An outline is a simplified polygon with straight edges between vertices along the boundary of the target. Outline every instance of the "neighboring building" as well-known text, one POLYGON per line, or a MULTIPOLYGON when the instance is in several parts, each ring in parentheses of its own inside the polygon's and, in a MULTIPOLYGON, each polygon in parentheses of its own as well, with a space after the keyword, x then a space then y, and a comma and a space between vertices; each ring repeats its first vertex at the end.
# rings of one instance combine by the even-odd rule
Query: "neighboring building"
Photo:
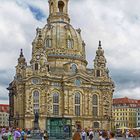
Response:
POLYGON ((39 113, 39 124, 41 129, 47 129, 49 134, 57 135, 62 133, 66 130, 71 136, 71 131, 76 128, 86 128, 91 127, 95 128, 108 129, 111 127, 112 115, 112 99, 114 88, 114 84, 109 75, 109 71, 106 65, 106 61, 103 50, 100 41, 93 64, 94 68, 90 69, 87 68, 87 64, 85 50, 85 44, 81 37, 81 29, 74 29, 70 23, 70 20, 68 14, 68 0, 49 0, 49 5, 50 11, 49 17, 45 26, 41 29, 37 28, 36 36, 32 44, 33 45, 32 52, 32 57, 29 66, 26 62, 22 50, 18 59, 18 63, 16 67, 16 74, 14 80, 10 84, 8 88, 9 92, 10 108, 10 115, 11 125, 13 124, 18 127, 27 128, 33 128, 34 124, 34 113, 37 112, 39 113))
POLYGON ((9 105, 1 104, 0 105, 0 126, 9 126, 9 105))
POLYGON ((140 100, 138 100, 138 102, 136 112, 136 126, 139 127, 140 127, 140 100))
POLYGON ((136 123, 137 118, 137 114, 138 100, 134 99, 130 99, 126 97, 122 98, 119 98, 113 99, 113 108, 114 122, 114 126, 115 130, 117 128, 123 127, 134 128, 137 126, 137 121, 136 123))

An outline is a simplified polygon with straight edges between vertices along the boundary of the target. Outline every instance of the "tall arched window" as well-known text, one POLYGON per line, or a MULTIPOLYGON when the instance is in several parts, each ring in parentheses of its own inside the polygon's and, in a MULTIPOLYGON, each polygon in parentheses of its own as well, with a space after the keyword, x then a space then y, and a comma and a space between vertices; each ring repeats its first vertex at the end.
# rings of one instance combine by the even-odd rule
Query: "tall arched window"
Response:
POLYGON ((80 93, 76 93, 75 96, 75 114, 76 116, 80 116, 80 93))
POLYGON ((73 39, 67 39, 67 48, 72 49, 74 45, 74 43, 73 39))
POLYGON ((62 13, 64 8, 64 4, 65 5, 63 1, 59 1, 58 4, 59 13, 60 11, 62 13))
POLYGON ((37 112, 39 112, 39 92, 38 91, 34 91, 33 94, 33 109, 34 113, 37 112))
POLYGON ((76 73, 77 72, 77 68, 76 64, 72 64, 71 68, 72 72, 72 73, 76 73))
POLYGON ((53 96, 53 114, 55 115, 59 115, 59 94, 58 93, 54 93, 53 96))
POLYGON ((97 77, 100 77, 101 76, 101 72, 102 71, 98 70, 96 72, 97 77))
POLYGON ((38 70, 38 63, 35 63, 35 70, 38 70))
POLYGON ((52 40, 53 39, 49 38, 49 35, 46 40, 46 48, 51 48, 52 46, 52 40))
POLYGON ((92 99, 93 111, 93 116, 98 116, 98 96, 97 95, 93 95, 92 99))

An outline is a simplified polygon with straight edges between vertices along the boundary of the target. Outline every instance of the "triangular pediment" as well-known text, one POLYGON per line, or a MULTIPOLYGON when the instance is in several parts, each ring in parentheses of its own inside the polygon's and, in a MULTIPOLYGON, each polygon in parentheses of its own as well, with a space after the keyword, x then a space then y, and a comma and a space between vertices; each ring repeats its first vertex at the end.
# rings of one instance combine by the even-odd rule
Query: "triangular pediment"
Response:
POLYGON ((80 73, 77 73, 77 74, 66 77, 62 80, 65 82, 73 82, 77 79, 79 79, 83 82, 87 83, 91 83, 92 81, 91 77, 87 75, 84 75, 80 73))

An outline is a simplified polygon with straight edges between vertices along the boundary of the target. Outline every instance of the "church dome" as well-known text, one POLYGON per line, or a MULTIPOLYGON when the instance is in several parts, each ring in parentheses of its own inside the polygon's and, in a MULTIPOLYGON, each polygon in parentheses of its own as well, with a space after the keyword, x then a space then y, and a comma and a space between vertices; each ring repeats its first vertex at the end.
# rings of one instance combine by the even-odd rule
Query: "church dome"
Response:
POLYGON ((47 24, 41 29, 37 29, 37 34, 36 38, 33 43, 34 44, 33 51, 36 47, 35 46, 41 47, 45 50, 48 62, 55 64, 55 68, 56 66, 56 65, 61 63, 62 64, 61 66, 66 65, 64 64, 72 62, 77 63, 81 62, 81 69, 85 68, 87 64, 85 53, 85 44, 81 36, 81 30, 79 29, 74 29, 70 23, 70 19, 68 15, 68 0, 49 0, 49 6, 50 12, 49 16, 47 20, 47 24), (38 43, 38 44, 36 43, 37 41, 38 43))
POLYGON ((80 29, 76 30, 69 24, 65 22, 61 21, 63 22, 53 22, 49 24, 46 25, 43 29, 43 30, 44 46, 48 57, 61 57, 85 60, 85 46, 81 37, 81 31, 80 29))

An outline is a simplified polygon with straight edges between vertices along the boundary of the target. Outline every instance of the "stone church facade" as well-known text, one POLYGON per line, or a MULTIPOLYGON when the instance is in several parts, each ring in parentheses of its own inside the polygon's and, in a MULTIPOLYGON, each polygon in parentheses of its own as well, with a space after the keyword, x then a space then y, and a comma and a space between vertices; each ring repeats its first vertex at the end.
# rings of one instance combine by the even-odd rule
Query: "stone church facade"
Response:
POLYGON ((41 129, 47 129, 49 133, 66 131, 71 133, 72 129, 88 128, 111 129, 112 113, 112 99, 114 88, 114 84, 109 75, 109 71, 106 65, 106 61, 103 50, 101 45, 101 41, 99 41, 99 45, 96 52, 96 56, 93 62, 93 69, 87 68, 87 64, 85 50, 86 46, 81 36, 81 29, 74 29, 70 23, 70 19, 68 13, 68 0, 49 0, 49 16, 47 20, 47 24, 41 29, 37 27, 36 36, 32 43, 32 56, 29 66, 27 63, 22 50, 18 59, 18 63, 16 67, 16 73, 13 81, 10 83, 8 88, 9 92, 10 112, 10 116, 9 120, 11 125, 24 128, 33 128, 34 120, 34 113, 39 112, 39 125, 41 129))

